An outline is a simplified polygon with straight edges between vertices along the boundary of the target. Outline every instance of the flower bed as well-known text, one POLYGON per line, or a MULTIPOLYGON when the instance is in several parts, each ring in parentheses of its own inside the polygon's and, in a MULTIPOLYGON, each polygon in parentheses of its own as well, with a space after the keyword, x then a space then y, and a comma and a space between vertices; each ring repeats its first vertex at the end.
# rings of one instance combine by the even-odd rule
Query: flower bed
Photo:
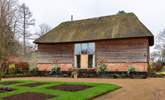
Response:
POLYGON ((4 92, 8 92, 16 90, 8 87, 1 87, 0 89, 0 93, 4 92))
POLYGON ((42 100, 49 99, 55 97, 55 95, 50 95, 42 93, 38 93, 28 92, 26 93, 24 93, 11 96, 5 97, 2 99, 7 100, 42 100))
POLYGON ((22 82, 14 81, 9 81, 5 82, 0 82, 1 85, 11 85, 19 83, 20 83, 22 82))
POLYGON ((70 85, 62 84, 64 85, 60 85, 49 87, 49 89, 59 90, 68 91, 78 91, 90 88, 94 87, 93 86, 83 85, 70 85))

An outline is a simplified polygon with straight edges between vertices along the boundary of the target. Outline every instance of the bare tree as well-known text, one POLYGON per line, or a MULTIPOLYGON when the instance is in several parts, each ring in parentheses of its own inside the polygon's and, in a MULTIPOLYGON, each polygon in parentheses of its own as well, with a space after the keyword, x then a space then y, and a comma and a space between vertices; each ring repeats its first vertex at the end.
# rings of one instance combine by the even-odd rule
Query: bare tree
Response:
POLYGON ((165 42, 164 44, 165 38, 165 28, 163 31, 159 33, 156 37, 155 48, 160 50, 164 48, 165 48, 165 42))
POLYGON ((16 24, 18 20, 18 16, 15 16, 19 13, 17 13, 18 7, 18 1, 16 0, 0 0, 0 38, 1 36, 0 45, 0 57, 4 56, 11 53, 15 54, 14 50, 12 50, 14 47, 15 43, 19 43, 14 41, 16 41, 15 38, 15 32, 16 34, 15 30, 17 26, 16 24))
POLYGON ((26 39, 32 35, 28 32, 29 27, 34 25, 35 24, 35 20, 32 18, 32 14, 28 7, 23 3, 20 7, 19 9, 20 17, 20 22, 22 25, 22 29, 21 27, 22 31, 23 43, 23 54, 27 53, 26 52, 26 39))
POLYGON ((161 60, 161 61, 165 63, 165 29, 161 32, 160 33, 157 40, 159 44, 156 45, 160 45, 160 50, 161 54, 160 52, 161 56, 160 54, 161 60))
POLYGON ((151 54, 151 58, 153 56, 155 59, 160 61, 165 62, 165 41, 164 43, 165 39, 165 28, 163 31, 158 34, 157 35, 155 39, 155 48, 154 46, 155 51, 152 53, 151 54))
POLYGON ((17 18, 16 14, 17 16, 18 5, 18 1, 16 0, 0 0, 0 39, 1 37, 0 42, 0 78, 1 80, 1 76, 4 74, 6 67, 6 60, 3 64, 3 60, 7 57, 6 56, 13 54, 11 55, 15 54, 16 50, 13 50, 14 46, 18 43, 15 38, 15 33, 14 29, 18 26, 16 25, 17 19, 17 18))
POLYGON ((45 23, 41 24, 39 26, 39 32, 37 32, 37 35, 40 36, 44 35, 46 33, 51 30, 51 29, 50 25, 49 25, 45 23))

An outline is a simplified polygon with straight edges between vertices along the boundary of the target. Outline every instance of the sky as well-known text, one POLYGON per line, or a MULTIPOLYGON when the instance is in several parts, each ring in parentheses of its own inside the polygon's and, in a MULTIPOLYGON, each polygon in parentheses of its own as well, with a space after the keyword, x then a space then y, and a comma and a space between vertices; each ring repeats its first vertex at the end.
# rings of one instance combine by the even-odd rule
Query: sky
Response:
POLYGON ((83 19, 95 17, 111 15, 115 14, 119 11, 123 10, 126 12, 131 12, 135 13, 142 23, 155 35, 160 32, 165 28, 165 0, 19 0, 21 4, 22 3, 24 2, 30 9, 36 21, 36 25, 33 28, 33 30, 36 30, 39 24, 45 23, 51 26, 51 27, 55 27, 62 22, 71 20, 71 15, 73 15, 73 20, 83 19))

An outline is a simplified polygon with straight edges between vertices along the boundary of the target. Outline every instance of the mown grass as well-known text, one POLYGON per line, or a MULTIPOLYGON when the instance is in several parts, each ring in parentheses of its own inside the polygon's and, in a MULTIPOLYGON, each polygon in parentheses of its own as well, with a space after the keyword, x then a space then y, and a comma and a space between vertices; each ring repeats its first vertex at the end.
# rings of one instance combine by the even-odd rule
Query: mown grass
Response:
POLYGON ((10 85, 4 85, 0 84, 0 87, 10 87, 16 89, 15 91, 0 93, 0 96, 1 100, 2 100, 3 97, 14 95, 27 92, 32 92, 43 93, 57 96, 48 100, 86 100, 99 96, 108 92, 110 92, 120 88, 119 86, 112 84, 93 83, 81 82, 57 82, 49 81, 51 82, 46 81, 47 84, 45 84, 40 86, 34 87, 32 87, 18 86, 21 85, 29 83, 37 82, 41 82, 42 81, 38 81, 22 80, 17 81, 21 83, 19 83, 10 85), (94 86, 94 87, 79 91, 75 92, 73 92, 58 90, 48 89, 48 87, 57 85, 61 85, 59 84, 72 84, 85 85, 94 86))

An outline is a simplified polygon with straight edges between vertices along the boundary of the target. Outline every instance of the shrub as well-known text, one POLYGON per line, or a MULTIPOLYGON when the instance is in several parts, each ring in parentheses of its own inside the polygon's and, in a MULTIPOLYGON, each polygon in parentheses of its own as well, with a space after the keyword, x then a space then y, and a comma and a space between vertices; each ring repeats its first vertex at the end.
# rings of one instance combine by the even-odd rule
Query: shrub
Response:
POLYGON ((28 72, 29 68, 29 64, 26 62, 18 62, 20 63, 16 63, 16 67, 21 70, 27 70, 28 72))
POLYGON ((10 63, 8 66, 8 74, 11 75, 15 75, 16 73, 16 67, 14 63, 10 63))
POLYGON ((89 77, 96 77, 97 76, 96 72, 96 68, 92 68, 87 70, 88 76, 89 77))
POLYGON ((128 70, 127 73, 129 77, 134 78, 135 76, 136 69, 132 66, 128 66, 128 70))
POLYGON ((127 73, 129 74, 136 71, 134 67, 132 66, 128 66, 128 69, 127 73))
POLYGON ((163 66, 161 70, 163 72, 165 72, 165 66, 163 66))
POLYGON ((39 76, 40 74, 38 68, 37 67, 32 69, 31 68, 30 73, 34 76, 39 76))
POLYGON ((18 76, 16 75, 19 74, 25 75, 29 74, 29 64, 27 62, 23 62, 19 60, 20 61, 16 60, 15 61, 15 56, 14 58, 10 57, 9 58, 5 58, 2 62, 2 65, 0 69, 1 73, 1 76, 4 77, 9 77, 7 76, 12 77, 18 76))
POLYGON ((59 75, 60 73, 60 68, 58 64, 52 64, 52 68, 50 74, 53 75, 59 75))
POLYGON ((161 71, 162 67, 163 68, 162 64, 155 64, 154 70, 157 72, 161 71))
POLYGON ((5 76, 7 74, 8 68, 8 64, 7 60, 2 61, 2 64, 0 66, 0 79, 1 81, 1 77, 5 76))
POLYGON ((164 61, 163 63, 161 60, 157 60, 159 61, 153 62, 151 64, 153 72, 157 71, 155 72, 157 72, 161 71, 164 65, 164 61))
POLYGON ((111 77, 116 78, 127 78, 128 76, 129 75, 125 72, 119 72, 111 74, 111 77))
POLYGON ((120 78, 124 78, 128 77, 128 74, 126 73, 121 73, 120 78))
POLYGON ((101 62, 98 64, 98 65, 96 70, 98 74, 102 76, 103 75, 104 76, 106 72, 107 66, 105 63, 101 62))
POLYGON ((120 75, 116 73, 112 74, 112 76, 114 79, 119 78, 120 78, 120 75))

